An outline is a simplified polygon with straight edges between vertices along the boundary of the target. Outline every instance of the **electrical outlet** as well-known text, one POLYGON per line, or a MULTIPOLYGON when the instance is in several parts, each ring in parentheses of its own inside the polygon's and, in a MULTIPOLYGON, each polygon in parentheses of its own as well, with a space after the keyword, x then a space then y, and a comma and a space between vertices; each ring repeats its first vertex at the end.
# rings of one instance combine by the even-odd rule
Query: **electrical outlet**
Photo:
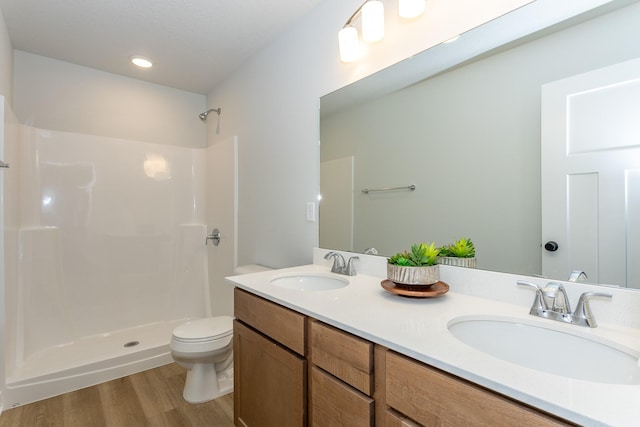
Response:
POLYGON ((307 202, 306 208, 306 218, 308 222, 315 222, 315 203, 313 202, 307 202))

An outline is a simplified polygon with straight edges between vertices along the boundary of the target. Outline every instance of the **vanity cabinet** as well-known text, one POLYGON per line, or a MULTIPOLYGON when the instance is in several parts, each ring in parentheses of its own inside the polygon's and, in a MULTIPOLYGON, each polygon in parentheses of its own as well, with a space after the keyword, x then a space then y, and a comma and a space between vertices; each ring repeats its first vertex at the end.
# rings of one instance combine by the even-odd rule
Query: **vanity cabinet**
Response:
POLYGON ((236 425, 250 427, 288 426, 409 427, 446 425, 503 426, 567 426, 571 424, 494 392, 309 317, 237 288, 235 293, 234 350, 234 417, 236 425))
POLYGON ((306 426, 307 378, 307 363, 304 357, 305 351, 305 316, 236 288, 235 292, 234 351, 234 420, 235 426, 258 427, 272 426, 283 427, 293 427, 306 426))

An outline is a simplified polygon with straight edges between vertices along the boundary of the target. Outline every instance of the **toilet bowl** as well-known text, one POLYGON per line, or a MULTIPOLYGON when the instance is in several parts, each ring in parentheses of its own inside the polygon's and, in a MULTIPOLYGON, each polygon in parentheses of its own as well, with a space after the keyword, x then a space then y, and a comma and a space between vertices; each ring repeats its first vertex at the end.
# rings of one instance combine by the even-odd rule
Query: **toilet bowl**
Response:
POLYGON ((233 332, 233 318, 229 316, 220 316, 218 317, 205 318, 187 322, 175 328, 172 335, 170 346, 172 357, 177 364, 187 369, 187 374, 183 396, 185 400, 191 403, 202 403, 216 398, 233 391, 233 354, 232 350, 233 332))

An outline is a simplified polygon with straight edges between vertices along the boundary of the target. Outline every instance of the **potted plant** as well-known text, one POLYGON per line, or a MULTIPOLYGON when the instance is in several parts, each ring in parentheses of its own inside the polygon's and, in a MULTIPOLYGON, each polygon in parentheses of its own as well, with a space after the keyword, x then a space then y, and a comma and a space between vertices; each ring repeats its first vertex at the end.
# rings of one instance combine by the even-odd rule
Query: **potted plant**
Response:
POLYGON ((435 242, 428 245, 425 243, 419 243, 411 246, 411 251, 406 251, 398 253, 388 258, 387 269, 387 276, 392 282, 407 285, 431 285, 439 281, 439 269, 438 262, 439 248, 435 248, 435 242))
POLYGON ((440 247, 440 257, 438 262, 441 264, 463 267, 474 268, 477 266, 477 260, 475 256, 475 248, 473 243, 470 238, 462 238, 451 244, 440 247))

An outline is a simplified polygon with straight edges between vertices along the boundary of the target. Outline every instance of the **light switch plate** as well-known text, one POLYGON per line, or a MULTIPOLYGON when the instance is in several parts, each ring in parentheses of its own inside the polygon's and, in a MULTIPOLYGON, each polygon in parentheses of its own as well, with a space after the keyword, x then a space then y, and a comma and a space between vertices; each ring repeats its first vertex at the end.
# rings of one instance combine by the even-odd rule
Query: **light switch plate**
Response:
POLYGON ((315 222, 315 203, 313 202, 307 202, 306 218, 308 222, 315 222))

